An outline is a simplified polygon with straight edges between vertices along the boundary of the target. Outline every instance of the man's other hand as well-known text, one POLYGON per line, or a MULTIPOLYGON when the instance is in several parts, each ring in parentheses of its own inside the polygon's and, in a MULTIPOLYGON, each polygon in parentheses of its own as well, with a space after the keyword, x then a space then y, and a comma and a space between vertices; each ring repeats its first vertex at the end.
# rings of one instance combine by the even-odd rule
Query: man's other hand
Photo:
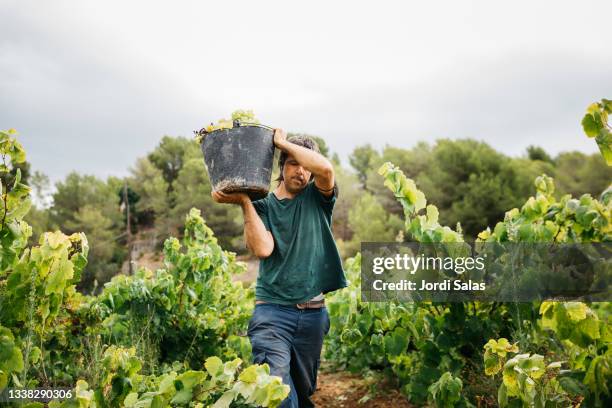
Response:
POLYGON ((224 193, 220 191, 212 191, 211 195, 214 201, 218 203, 238 204, 241 205, 247 202, 249 199, 248 195, 244 193, 224 193))
POLYGON ((284 129, 276 128, 274 132, 273 141, 275 146, 280 149, 282 150, 282 146, 286 141, 287 137, 287 133, 284 129))

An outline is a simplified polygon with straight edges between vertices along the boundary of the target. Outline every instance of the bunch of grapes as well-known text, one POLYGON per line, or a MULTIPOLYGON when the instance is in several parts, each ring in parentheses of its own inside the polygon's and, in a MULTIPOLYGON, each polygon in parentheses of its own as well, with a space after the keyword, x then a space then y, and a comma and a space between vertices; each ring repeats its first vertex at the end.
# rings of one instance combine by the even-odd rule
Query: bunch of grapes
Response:
POLYGON ((256 119, 254 114, 252 110, 237 110, 232 113, 231 118, 232 116, 232 121, 236 121, 236 120, 241 123, 255 124, 259 124, 260 123, 258 119, 256 119))
POLYGON ((218 120, 216 124, 212 123, 202 129, 198 132, 196 132, 196 139, 199 144, 205 134, 221 129, 229 129, 233 128, 234 121, 244 124, 260 124, 259 120, 255 118, 255 116, 252 110, 235 110, 231 115, 231 119, 223 119, 218 120))

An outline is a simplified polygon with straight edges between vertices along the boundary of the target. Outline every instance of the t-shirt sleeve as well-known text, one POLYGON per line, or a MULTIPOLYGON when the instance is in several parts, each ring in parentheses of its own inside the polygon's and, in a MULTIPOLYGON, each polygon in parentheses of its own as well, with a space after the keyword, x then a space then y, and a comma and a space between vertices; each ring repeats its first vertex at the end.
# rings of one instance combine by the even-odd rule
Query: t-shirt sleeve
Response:
POLYGON ((338 187, 335 182, 333 189, 333 194, 328 197, 323 194, 316 186, 314 182, 311 183, 312 194, 315 198, 315 199, 326 212, 330 214, 333 210, 336 200, 338 196, 338 187))
POLYGON ((270 226, 268 215, 268 212, 267 203, 265 199, 261 199, 259 200, 253 201, 252 203, 256 211, 263 223, 266 229, 266 230, 271 231, 270 226))

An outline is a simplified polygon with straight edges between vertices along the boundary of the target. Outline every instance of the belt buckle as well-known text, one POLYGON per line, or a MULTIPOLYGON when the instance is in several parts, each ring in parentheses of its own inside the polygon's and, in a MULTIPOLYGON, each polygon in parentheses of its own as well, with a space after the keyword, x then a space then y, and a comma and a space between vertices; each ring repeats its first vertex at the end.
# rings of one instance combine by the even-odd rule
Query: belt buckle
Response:
POLYGON ((296 307, 301 310, 305 309, 307 307, 308 303, 309 302, 304 302, 306 303, 300 303, 296 304, 296 307))

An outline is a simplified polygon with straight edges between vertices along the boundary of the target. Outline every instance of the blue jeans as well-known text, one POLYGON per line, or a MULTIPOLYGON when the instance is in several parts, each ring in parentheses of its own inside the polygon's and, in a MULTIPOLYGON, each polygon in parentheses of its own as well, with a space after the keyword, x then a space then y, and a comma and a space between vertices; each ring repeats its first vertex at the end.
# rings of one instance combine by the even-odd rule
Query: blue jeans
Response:
POLYGON ((328 333, 330 326, 329 316, 326 307, 311 309, 299 309, 294 306, 287 306, 270 303, 257 304, 248 325, 248 335, 252 346, 253 362, 257 364, 268 363, 271 375, 276 375, 282 378, 283 383, 290 385, 291 390, 288 398, 283 401, 279 408, 309 408, 315 406, 310 399, 316 388, 317 373, 320 363, 320 358, 324 335, 328 333))

